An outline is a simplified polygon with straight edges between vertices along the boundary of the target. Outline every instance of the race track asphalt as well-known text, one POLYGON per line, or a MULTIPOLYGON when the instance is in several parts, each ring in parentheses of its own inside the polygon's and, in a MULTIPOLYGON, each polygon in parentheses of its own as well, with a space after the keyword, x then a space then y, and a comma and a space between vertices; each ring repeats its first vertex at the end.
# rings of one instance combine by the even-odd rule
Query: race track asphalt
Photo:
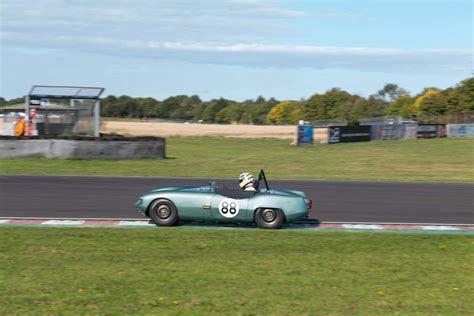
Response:
MULTIPOLYGON (((292 180, 269 180, 270 187, 285 188, 304 191, 313 201, 312 218, 318 218, 323 221, 356 222, 447 223, 470 224, 474 223, 474 183, 446 183, 400 182, 292 180)), ((0 180, 0 217, 43 217, 66 218, 143 218, 133 206, 139 194, 155 187, 177 185, 206 185, 210 179, 184 178, 121 177, 55 176, 31 176, 1 175, 0 180)), ((227 185, 236 184, 236 180, 217 180, 227 185)))

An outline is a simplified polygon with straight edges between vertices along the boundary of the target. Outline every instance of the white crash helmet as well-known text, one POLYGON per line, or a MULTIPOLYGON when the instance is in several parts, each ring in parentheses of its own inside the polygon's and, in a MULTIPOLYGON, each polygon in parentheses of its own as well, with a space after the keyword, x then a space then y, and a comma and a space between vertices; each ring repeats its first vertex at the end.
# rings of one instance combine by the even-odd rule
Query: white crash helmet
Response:
POLYGON ((254 183, 254 178, 252 174, 247 172, 243 172, 239 177, 239 184, 240 188, 244 190, 250 186, 252 186, 254 183))

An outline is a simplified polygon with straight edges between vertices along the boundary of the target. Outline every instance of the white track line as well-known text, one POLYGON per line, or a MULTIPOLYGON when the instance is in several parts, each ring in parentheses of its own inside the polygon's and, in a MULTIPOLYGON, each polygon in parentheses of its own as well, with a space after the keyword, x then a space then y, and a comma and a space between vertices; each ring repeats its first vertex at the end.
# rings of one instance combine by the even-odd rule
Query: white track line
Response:
POLYGON ((81 225, 86 221, 84 220, 47 220, 43 222, 42 221, 41 225, 81 225))
POLYGON ((421 229, 424 230, 460 230, 459 228, 450 226, 422 226, 421 229))
POLYGON ((349 229, 369 229, 382 230, 384 229, 383 226, 379 225, 375 225, 359 224, 354 225, 352 224, 342 224, 343 227, 349 229))
POLYGON ((148 226, 152 224, 149 224, 149 221, 125 221, 123 220, 118 223, 119 226, 148 226))

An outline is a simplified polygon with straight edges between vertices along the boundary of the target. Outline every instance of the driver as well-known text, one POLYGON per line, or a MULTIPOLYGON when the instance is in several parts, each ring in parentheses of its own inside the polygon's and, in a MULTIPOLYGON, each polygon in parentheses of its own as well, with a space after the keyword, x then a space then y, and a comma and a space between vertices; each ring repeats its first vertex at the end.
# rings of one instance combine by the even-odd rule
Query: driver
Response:
POLYGON ((254 187, 254 178, 252 174, 247 172, 243 172, 239 177, 239 185, 242 190, 247 191, 251 191, 255 192, 256 190, 254 187))

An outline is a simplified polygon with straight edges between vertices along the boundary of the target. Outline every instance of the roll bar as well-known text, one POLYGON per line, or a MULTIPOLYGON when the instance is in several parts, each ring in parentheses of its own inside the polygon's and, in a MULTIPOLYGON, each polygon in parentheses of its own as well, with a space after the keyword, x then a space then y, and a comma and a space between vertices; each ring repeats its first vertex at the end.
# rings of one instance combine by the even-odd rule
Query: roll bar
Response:
POLYGON ((265 174, 264 170, 262 169, 261 169, 255 188, 257 190, 259 190, 260 182, 262 179, 264 182, 265 186, 267 190, 270 190, 265 174))

